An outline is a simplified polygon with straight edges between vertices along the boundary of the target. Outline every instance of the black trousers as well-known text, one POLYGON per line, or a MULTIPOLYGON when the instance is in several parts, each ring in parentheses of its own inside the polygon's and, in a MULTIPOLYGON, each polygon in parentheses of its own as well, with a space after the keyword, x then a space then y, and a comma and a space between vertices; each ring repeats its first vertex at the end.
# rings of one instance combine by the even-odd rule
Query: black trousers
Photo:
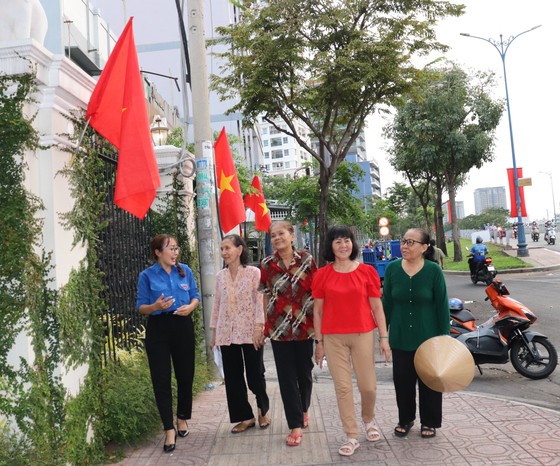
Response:
POLYGON ((256 351, 252 344, 233 344, 226 346, 220 346, 222 357, 225 382, 226 393, 230 418, 230 422, 235 423, 251 419, 255 417, 248 398, 247 385, 256 398, 257 406, 265 416, 269 409, 269 399, 266 391, 265 370, 263 359, 263 347, 256 351))
POLYGON ((145 345, 148 358, 154 394, 164 430, 174 429, 173 418, 171 374, 171 361, 174 369, 177 386, 177 418, 187 420, 191 418, 192 410, 192 389, 194 377, 195 355, 194 327, 191 316, 176 316, 168 314, 148 317, 145 345))
POLYGON ((310 404, 312 391, 313 347, 313 340, 297 341, 276 341, 272 340, 272 346, 278 377, 279 386, 284 408, 286 418, 290 429, 299 428, 303 428, 303 413, 308 411, 310 404))
POLYGON ((393 377, 396 394, 396 398, 399 415, 399 424, 404 425, 414 421, 416 417, 416 384, 418 381, 419 401, 419 409, 421 425, 437 428, 441 427, 442 419, 442 393, 434 391, 424 384, 418 376, 415 369, 414 362, 415 351, 405 351, 392 349, 393 367, 393 377))

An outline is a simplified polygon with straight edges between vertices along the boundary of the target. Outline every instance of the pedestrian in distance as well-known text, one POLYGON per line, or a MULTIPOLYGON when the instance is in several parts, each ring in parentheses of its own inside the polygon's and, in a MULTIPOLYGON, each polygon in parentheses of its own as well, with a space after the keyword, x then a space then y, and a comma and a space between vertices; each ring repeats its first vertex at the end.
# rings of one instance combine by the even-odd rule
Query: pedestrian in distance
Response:
POLYGON ((430 240, 430 245, 426 253, 425 257, 439 264, 442 270, 444 269, 444 262, 445 254, 442 249, 436 246, 436 241, 433 239, 430 240), (429 253, 431 248, 434 252, 429 253))
POLYGON ((311 293, 312 280, 317 268, 314 258, 306 251, 298 251, 293 247, 294 229, 291 223, 286 221, 277 221, 272 224, 269 231, 272 246, 276 252, 262 260, 260 290, 264 292, 263 304, 266 314, 266 321, 263 335, 270 338, 276 366, 280 391, 288 426, 291 431, 286 440, 287 446, 297 446, 301 443, 303 429, 308 427, 309 419, 308 414, 312 391, 313 347, 314 330, 313 321, 313 301, 311 293))
POLYGON ((186 264, 179 262, 179 247, 175 237, 165 234, 154 236, 150 244, 150 248, 154 264, 140 273, 138 281, 138 291, 136 307, 140 313, 147 316, 147 323, 145 345, 156 402, 166 435, 163 447, 164 452, 169 453, 175 449, 177 435, 184 438, 189 434, 188 423, 192 413, 192 387, 194 378, 195 358, 195 339, 192 315, 199 305, 200 297, 196 281, 192 271, 186 264), (171 374, 171 362, 173 365, 177 387, 177 429, 175 429, 173 418, 171 374))
POLYGON ((226 267, 216 274, 216 288, 214 306, 210 326, 212 330, 211 347, 219 346, 222 356, 224 377, 230 422, 237 423, 230 432, 240 433, 255 426, 256 420, 248 397, 247 386, 255 396, 258 410, 258 423, 261 428, 266 428, 270 425, 269 410, 269 398, 266 391, 265 370, 263 359, 263 347, 260 343, 264 325, 263 298, 258 289, 260 281, 260 269, 247 264, 249 259, 246 243, 239 235, 233 234, 224 237, 221 244, 221 255, 226 267))
POLYGON ((383 299, 383 306, 386 316, 393 361, 393 375, 399 419, 393 434, 398 437, 407 436, 416 418, 416 387, 418 383, 419 399, 419 409, 422 438, 433 438, 436 434, 436 428, 440 428, 442 423, 442 394, 431 389, 419 379, 414 364, 414 358, 417 348, 425 341, 435 336, 450 334, 450 318, 445 279, 441 267, 423 257, 428 248, 430 239, 428 233, 420 229, 411 229, 406 232, 401 241, 402 259, 391 262, 386 269, 384 278, 383 299))
POLYGON ((372 442, 380 439, 381 435, 375 420, 376 385, 374 329, 378 329, 380 354, 388 361, 390 357, 387 329, 381 299, 380 279, 374 267, 356 261, 359 249, 351 229, 345 226, 336 226, 329 230, 325 241, 324 258, 331 263, 317 271, 313 280, 312 291, 314 302, 314 317, 316 345, 315 352, 315 361, 321 367, 325 355, 334 384, 339 413, 347 439, 337 451, 343 456, 351 456, 360 445, 358 440, 360 432, 356 419, 353 395, 352 368, 356 376, 361 402, 361 415, 367 440, 372 442))

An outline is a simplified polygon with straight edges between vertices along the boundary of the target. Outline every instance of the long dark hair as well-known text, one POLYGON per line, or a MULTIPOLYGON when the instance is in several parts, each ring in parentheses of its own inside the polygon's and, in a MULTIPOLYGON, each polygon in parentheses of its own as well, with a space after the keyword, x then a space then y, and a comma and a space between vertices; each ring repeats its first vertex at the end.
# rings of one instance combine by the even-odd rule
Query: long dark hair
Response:
MULTIPOLYGON (((154 262, 158 262, 158 257, 156 251, 162 252, 172 239, 177 242, 177 240, 174 236, 166 234, 157 234, 152 240, 150 244, 150 249, 152 258, 154 262)), ((185 272, 177 260, 176 266, 181 277, 185 277, 185 272)))
POLYGON ((239 235, 235 234, 230 234, 225 236, 224 236, 222 241, 227 239, 233 243, 235 247, 242 246, 242 251, 240 257, 240 262, 243 267, 247 266, 249 262, 249 257, 246 243, 239 235))
POLYGON ((333 251, 332 244, 335 239, 342 238, 349 238, 352 242, 352 251, 350 257, 351 260, 354 260, 357 256, 359 252, 359 247, 352 231, 349 227, 345 226, 333 226, 328 230, 326 238, 324 247, 323 256, 326 261, 332 262, 336 259, 333 251))

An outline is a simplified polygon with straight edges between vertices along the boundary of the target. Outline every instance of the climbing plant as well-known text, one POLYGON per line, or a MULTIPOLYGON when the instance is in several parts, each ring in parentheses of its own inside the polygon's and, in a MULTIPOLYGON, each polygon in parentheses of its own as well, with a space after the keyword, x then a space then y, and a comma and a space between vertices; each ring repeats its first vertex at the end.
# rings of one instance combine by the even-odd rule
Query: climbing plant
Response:
POLYGON ((0 219, 0 233, 3 243, 0 254, 0 385, 2 392, 0 399, 0 414, 13 417, 19 429, 18 439, 7 442, 13 464, 62 464, 62 444, 64 437, 64 390, 57 371, 60 361, 58 325, 53 306, 56 300, 56 293, 49 278, 51 257, 43 251, 41 231, 42 223, 37 215, 42 207, 40 200, 25 189, 26 155, 40 148, 39 135, 33 126, 34 115, 26 115, 26 111, 34 101, 35 83, 35 71, 18 75, 0 74, 0 219), (16 365, 8 363, 7 355, 14 345, 16 337, 23 332, 28 336, 31 349, 28 357, 22 356, 16 365))

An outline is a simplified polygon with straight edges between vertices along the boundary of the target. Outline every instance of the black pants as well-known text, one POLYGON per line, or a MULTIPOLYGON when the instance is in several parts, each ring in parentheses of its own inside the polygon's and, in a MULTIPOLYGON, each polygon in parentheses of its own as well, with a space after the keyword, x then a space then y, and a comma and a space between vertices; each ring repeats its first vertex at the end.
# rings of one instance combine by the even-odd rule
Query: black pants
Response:
POLYGON ((230 422, 235 423, 255 418, 247 393, 247 385, 256 397, 257 406, 265 416, 269 409, 269 399, 266 392, 265 369, 263 359, 263 347, 256 351, 252 344, 233 344, 226 346, 220 346, 222 357, 226 391, 230 422))
POLYGON ((392 349, 393 367, 393 377, 396 394, 396 398, 399 414, 399 424, 404 425, 414 421, 416 417, 416 384, 418 380, 419 402, 419 409, 421 425, 436 428, 441 427, 442 419, 442 394, 431 389, 425 385, 417 375, 414 365, 414 361, 415 351, 405 351, 392 349))
POLYGON ((194 378, 195 356, 194 328, 191 316, 176 316, 168 314, 149 317, 147 327, 145 345, 148 358, 154 393, 164 430, 174 429, 173 418, 171 374, 171 362, 172 360, 177 384, 177 418, 187 420, 191 418, 192 408, 192 387, 194 378))
POLYGON ((279 386, 284 407, 285 415, 290 429, 299 428, 303 428, 303 413, 308 411, 310 404, 312 391, 313 347, 313 340, 306 340, 304 341, 272 341, 272 345, 278 377, 279 386))

